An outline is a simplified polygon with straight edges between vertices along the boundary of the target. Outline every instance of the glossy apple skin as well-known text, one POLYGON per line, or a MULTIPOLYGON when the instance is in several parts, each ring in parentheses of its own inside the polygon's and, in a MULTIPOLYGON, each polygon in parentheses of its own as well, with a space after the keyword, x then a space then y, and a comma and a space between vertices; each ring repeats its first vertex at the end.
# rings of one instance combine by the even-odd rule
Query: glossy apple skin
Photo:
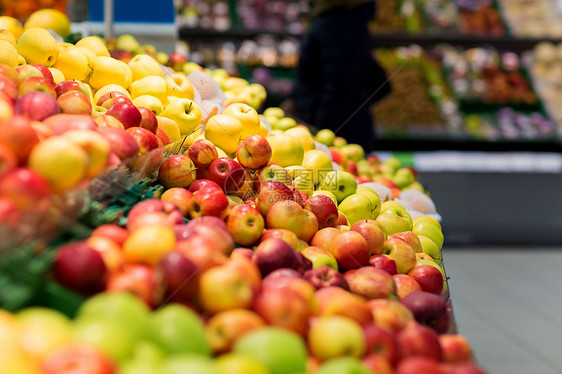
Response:
POLYGON ((426 356, 440 362, 442 355, 441 348, 437 334, 431 329, 425 326, 418 324, 413 324, 397 334, 397 340, 400 353, 400 356, 404 358, 410 356, 426 356))
POLYGON ((449 327, 450 319, 447 309, 446 303, 440 296, 430 293, 422 291, 414 291, 401 300, 402 304, 411 311, 416 321, 426 326, 428 326, 438 333, 446 333, 449 327))
POLYGON ((411 246, 415 253, 420 253, 422 252, 422 248, 420 240, 417 234, 414 233, 410 231, 406 231, 406 232, 397 233, 389 236, 388 239, 397 238, 404 241, 405 242, 409 245, 411 246))
POLYGON ((60 113, 60 109, 55 98, 53 96, 41 91, 31 91, 26 93, 15 102, 14 113, 23 115, 33 120, 41 121, 55 114, 60 113))
POLYGON ((229 206, 228 200, 225 194, 220 190, 211 190, 209 191, 201 190, 194 193, 190 203, 189 213, 192 218, 203 216, 214 216, 222 219, 227 215, 229 206))
POLYGON ((142 115, 138 109, 132 103, 125 101, 121 101, 114 104, 108 108, 107 114, 115 117, 120 120, 123 125, 126 129, 133 127, 139 127, 142 119, 142 115))
MULTIPOLYGON (((101 106, 109 100, 118 97, 124 97, 130 100, 128 96, 124 93, 120 91, 110 91, 100 96, 96 104, 96 106, 101 106)), ((106 104, 106 109, 110 109, 109 108, 106 104)))
POLYGON ((213 143, 205 139, 201 139, 196 141, 190 146, 186 152, 186 154, 194 163, 197 169, 197 179, 203 179, 208 178, 208 166, 214 161, 219 158, 218 151, 213 143))
POLYGON ((364 297, 368 299, 384 299, 389 298, 395 294, 395 285, 391 275, 385 271, 371 266, 365 266, 345 273, 345 276, 350 288, 353 293, 364 297))
POLYGON ((272 150, 270 144, 263 136, 257 135, 252 135, 242 141, 237 150, 237 158, 239 163, 245 168, 256 170, 261 168, 268 164, 271 158, 272 150))
POLYGON ((317 216, 319 229, 327 227, 335 227, 337 223, 338 217, 338 211, 336 206, 332 200, 328 197, 323 195, 316 195, 309 198, 304 205, 305 209, 309 210, 317 216))
POLYGON ((189 189, 192 193, 194 193, 200 190, 204 190, 203 191, 212 189, 215 190, 222 191, 221 187, 215 182, 207 179, 198 179, 194 182, 193 182, 189 189))
POLYGON ((271 238, 278 238, 283 240, 289 244, 294 250, 299 250, 299 240, 295 233, 286 229, 269 229, 265 231, 260 239, 260 243, 264 241, 271 238))
POLYGON ((349 290, 349 285, 347 281, 343 275, 336 270, 330 267, 331 266, 324 265, 308 271, 304 273, 304 278, 313 285, 316 289, 320 289, 326 287, 339 287, 346 290, 349 290))
MULTIPOLYGON (((55 91, 58 97, 67 92, 76 91, 84 93, 82 94, 88 95, 89 93, 86 87, 82 82, 75 80, 67 80, 65 81, 59 82, 59 83, 55 85, 55 91)), ((99 105, 101 104, 97 104, 95 105, 99 105)))
POLYGON ((63 113, 59 114, 55 114, 43 120, 43 124, 49 127, 52 131, 52 135, 59 135, 71 130, 87 130, 96 131, 98 128, 96 123, 90 115, 78 114, 68 114, 63 113))
POLYGON ((416 258, 414 250, 410 246, 400 239, 395 238, 393 239, 387 239, 384 243, 382 253, 388 255, 395 260, 397 267, 398 273, 405 274, 412 270, 415 265, 416 258))
POLYGON ((246 204, 239 204, 231 207, 227 222, 227 227, 235 242, 240 245, 246 246, 250 246, 256 243, 260 238, 264 229, 264 219, 256 208, 246 204))
POLYGON ((296 254, 295 250, 283 240, 276 238, 272 238, 261 242, 255 250, 253 260, 257 265, 263 276, 265 276, 277 269, 283 268, 298 269, 300 265, 300 261, 296 254))
POLYGON ((397 289, 397 295, 401 300, 409 294, 415 291, 421 291, 422 289, 419 283, 415 279, 408 275, 402 274, 396 274, 392 276, 397 289))
POLYGON ((182 155, 172 155, 163 162, 159 170, 159 179, 162 185, 167 188, 180 187, 187 188, 194 182, 196 177, 195 168, 192 161, 189 157, 182 155))
POLYGON ((135 138, 139 146, 139 151, 141 154, 155 149, 159 147, 158 138, 153 133, 143 128, 137 127, 130 127, 128 128, 125 126, 127 128, 126 131, 135 138))
POLYGON ((60 95, 57 99, 57 103, 62 113, 75 114, 79 114, 90 115, 92 111, 92 107, 90 101, 86 95, 78 91, 71 91, 60 95))
POLYGON ((294 196, 292 191, 287 186, 280 182, 276 181, 268 181, 263 183, 260 190, 256 203, 256 207, 261 214, 265 217, 268 213, 272 206, 279 202, 288 201, 294 201, 294 196))
POLYGON ((18 88, 18 92, 21 97, 26 93, 34 91, 40 91, 48 94, 56 99, 57 95, 55 89, 55 85, 43 77, 30 77, 20 82, 18 88))
POLYGON ((433 293, 439 295, 443 292, 443 286, 444 282, 443 277, 441 273, 436 267, 428 265, 415 266, 408 274, 411 277, 421 286, 422 291, 433 293))
POLYGON ((391 275, 397 274, 397 269, 396 262, 387 255, 378 254, 380 255, 375 255, 370 258, 369 264, 374 267, 385 271, 391 275))
POLYGON ((169 202, 175 205, 180 211, 184 217, 188 215, 189 211, 189 206, 191 199, 193 195, 190 191, 184 188, 179 187, 175 187, 167 190, 163 193, 160 199, 163 201, 169 202))
POLYGON ((241 165, 235 161, 227 157, 222 157, 215 160, 209 165, 207 173, 209 179, 217 183, 223 190, 227 194, 238 192, 244 182, 245 173, 241 165))
POLYGON ((351 230, 360 233, 364 237, 367 242, 370 252, 371 256, 381 253, 384 245, 385 237, 383 232, 373 220, 362 220, 357 222, 351 226, 351 230))
POLYGON ((157 134, 158 126, 158 121, 155 114, 147 108, 145 107, 139 107, 137 108, 141 114, 141 120, 139 124, 139 127, 144 128, 155 134, 157 134))
POLYGON ((439 335, 439 340, 442 352, 442 360, 445 362, 454 364, 461 363, 467 363, 472 361, 472 350, 470 345, 466 338, 460 335, 448 334, 439 335))
POLYGON ((125 160, 135 156, 139 154, 140 147, 134 136, 122 129, 112 128, 109 127, 105 128, 99 128, 98 130, 109 142, 111 151, 115 153, 121 160, 125 160))
POLYGON ((325 248, 336 258, 340 271, 355 269, 368 265, 369 261, 369 249, 365 240, 359 233, 352 231, 341 232, 336 229, 326 228, 318 231, 311 241, 311 245, 325 248), (338 232, 326 231, 323 230, 335 230, 338 232), (320 234, 324 232, 326 234, 320 234))

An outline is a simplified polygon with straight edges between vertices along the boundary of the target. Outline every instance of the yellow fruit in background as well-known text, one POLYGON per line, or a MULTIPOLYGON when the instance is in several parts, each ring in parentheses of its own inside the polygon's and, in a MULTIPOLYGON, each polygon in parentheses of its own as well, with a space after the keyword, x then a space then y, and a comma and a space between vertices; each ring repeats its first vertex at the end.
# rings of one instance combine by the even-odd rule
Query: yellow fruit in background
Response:
POLYGON ((9 30, 5 29, 0 29, 0 40, 4 40, 8 42, 15 47, 16 47, 16 40, 12 33, 9 30))
POLYGON ((296 137, 302 144, 305 152, 311 151, 316 149, 314 138, 310 132, 306 127, 302 126, 296 126, 298 127, 291 128, 285 131, 286 134, 296 137))
POLYGON ((227 115, 215 115, 208 120, 205 130, 205 138, 210 141, 218 147, 223 149, 226 153, 233 154, 238 148, 243 127, 242 123, 235 117, 227 115))
POLYGON ((294 165, 301 165, 304 157, 304 150, 302 145, 298 138, 282 133, 277 135, 268 137, 267 139, 272 149, 272 154, 271 161, 283 167, 294 165))
POLYGON ((29 17, 24 26, 24 31, 32 27, 39 27, 52 30, 64 39, 68 37, 71 33, 70 21, 66 15, 58 10, 50 9, 42 9, 37 11, 36 11, 29 17))
POLYGON ((155 97, 151 95, 142 95, 131 100, 136 107, 145 107, 152 111, 158 117, 164 110, 163 104, 160 100, 155 97))
POLYGON ((92 71, 88 63, 88 59, 81 49, 74 46, 69 46, 60 52, 56 62, 53 66, 62 72, 67 80, 74 79, 82 81, 86 81, 92 71))
POLYGON ((18 67, 18 53, 15 47, 8 42, 4 40, 0 40, 0 62, 1 62, 11 67, 18 67))
POLYGON ((168 86, 168 96, 172 96, 182 98, 194 99, 194 89, 190 81, 188 80, 186 75, 181 73, 174 73, 164 76, 168 86))
POLYGON ((163 71, 159 63, 152 57, 148 55, 144 54, 140 54, 133 57, 128 63, 133 75, 133 81, 136 81, 148 76, 156 76, 163 77, 163 71))
POLYGON ((12 17, 6 16, 0 16, 0 28, 10 31, 16 40, 20 37, 23 32, 23 28, 21 22, 18 20, 12 17))
POLYGON ((127 89, 131 85, 132 79, 132 74, 131 70, 127 64, 111 57, 101 56, 97 56, 92 62, 91 66, 93 70, 89 80, 89 83, 93 89, 97 90, 109 84, 115 84, 127 89))
POLYGON ((171 142, 175 142, 175 141, 180 139, 181 136, 179 128, 177 124, 174 120, 164 117, 157 116, 158 124, 158 128, 165 132, 166 134, 169 138, 171 142))
POLYGON ((142 263, 154 266, 158 264, 163 256, 167 253, 173 251, 176 244, 176 236, 174 232, 170 227, 158 225, 146 225, 138 228, 131 233, 125 241, 123 245, 123 254, 127 263, 142 263))
POLYGON ((53 78, 55 82, 55 84, 57 84, 65 80, 67 80, 66 79, 63 73, 59 70, 53 67, 49 68, 48 68, 53 76, 53 78))
POLYGON ((325 153, 319 150, 313 150, 305 152, 303 160, 302 165, 305 169, 312 171, 312 179, 314 184, 316 185, 320 183, 328 171, 333 170, 332 162, 329 156, 325 153))
POLYGON ((23 32, 19 39, 16 41, 17 52, 24 57, 28 64, 35 63, 50 67, 56 62, 59 52, 59 48, 57 43, 53 36, 45 29, 36 27, 32 27, 23 32))
POLYGON ((109 84, 105 86, 104 86, 96 91, 95 95, 94 95, 93 99, 97 106, 97 102, 100 98, 100 97, 109 92, 114 91, 118 91, 123 93, 129 98, 130 98, 130 94, 129 93, 126 89, 119 85, 115 84, 109 84))
POLYGON ((100 37, 94 36, 89 36, 78 41, 75 45, 76 47, 89 49, 97 55, 95 56, 102 56, 109 57, 110 55, 108 50, 104 42, 100 37))
POLYGON ((138 80, 133 82, 130 87, 129 90, 133 99, 143 95, 151 95, 155 97, 163 103, 161 104, 166 104, 168 99, 167 98, 168 89, 167 84, 163 77, 159 76, 151 75, 138 80))

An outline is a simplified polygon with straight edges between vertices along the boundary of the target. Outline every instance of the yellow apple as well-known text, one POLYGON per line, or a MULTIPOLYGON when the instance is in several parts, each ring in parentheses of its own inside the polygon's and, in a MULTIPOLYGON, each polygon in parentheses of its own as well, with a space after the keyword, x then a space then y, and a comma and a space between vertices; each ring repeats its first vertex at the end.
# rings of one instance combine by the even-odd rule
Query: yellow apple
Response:
POLYGON ((131 70, 127 64, 111 57, 99 56, 94 58, 91 64, 93 70, 89 80, 89 83, 93 89, 97 90, 109 84, 115 84, 127 89, 131 85, 132 79, 132 74, 131 70))
POLYGON ((89 64, 92 64, 94 59, 97 57, 98 57, 95 53, 94 51, 85 47, 76 47, 78 48, 82 51, 87 58, 89 64))
POLYGON ((223 114, 232 116, 238 119, 242 123, 243 127, 241 135, 241 138, 244 139, 250 136, 258 133, 261 124, 258 113, 255 109, 248 105, 243 103, 233 103, 228 106, 224 109, 223 114))
MULTIPOLYGON (((59 52, 59 48, 55 39, 47 30, 37 27, 31 27, 25 31, 18 39, 16 45, 18 54, 24 57, 27 63, 35 63, 50 67, 56 62, 59 52)), ((2 50, 5 50, 7 47, 3 45, 2 50)), ((6 43, 12 48, 14 47, 7 42, 6 43)))
POLYGON ((53 77, 55 84, 57 84, 65 80, 67 80, 66 79, 63 73, 59 70, 53 67, 50 67, 49 70, 53 76, 53 77))
POLYGON ((141 79, 148 76, 156 76, 163 77, 163 72, 162 68, 158 62, 152 57, 148 55, 144 54, 138 54, 131 59, 128 63, 133 75, 133 82, 141 79))
POLYGON ((316 149, 314 139, 312 135, 308 129, 304 126, 297 126, 287 130, 284 132, 289 135, 293 136, 300 140, 303 146, 305 152, 311 151, 316 149))
POLYGON ((266 137, 268 136, 268 129, 264 123, 260 121, 260 127, 257 132, 256 134, 261 136, 266 137))
POLYGON ((235 117, 228 115, 215 115, 208 120, 205 130, 205 138, 211 141, 218 147, 223 149, 228 154, 234 153, 238 148, 243 127, 242 123, 235 117))
POLYGON ((6 40, 0 40, 0 62, 14 68, 19 65, 19 57, 17 49, 13 46, 6 40))
POLYGON ((269 142, 272 149, 272 154, 271 161, 283 167, 294 165, 301 165, 304 157, 304 150, 300 141, 293 136, 282 133, 277 135, 266 138, 269 142))
POLYGON ((132 52, 140 47, 139 43, 133 35, 128 34, 124 34, 117 37, 115 46, 117 50, 118 49, 125 50, 125 51, 132 52))
POLYGON ((183 98, 187 98, 193 101, 194 97, 194 89, 191 83, 184 74, 180 73, 173 73, 165 77, 168 89, 168 96, 183 98))
POLYGON ((69 140, 74 144, 79 146, 88 154, 89 162, 86 173, 86 177, 92 177, 97 175, 106 167, 110 151, 110 145, 107 139, 97 132, 90 130, 72 130, 64 133, 63 137, 69 140))
POLYGON ((319 150, 312 150, 305 152, 303 160, 302 165, 305 169, 312 171, 312 179, 314 184, 317 185, 322 181, 327 172, 333 170, 333 166, 330 157, 325 153, 319 150))
POLYGON ((203 71, 203 69, 201 66, 194 62, 186 62, 182 67, 182 71, 187 75, 188 75, 195 71, 203 71))
POLYGON ((250 84, 245 79, 237 77, 230 77, 225 80, 224 87, 226 91, 230 91, 235 93, 240 91, 243 88, 248 86, 250 84))
POLYGON ((82 81, 88 80, 87 79, 90 74, 91 69, 88 63, 88 59, 81 49, 74 46, 69 46, 59 53, 57 60, 53 66, 55 68, 62 72, 67 80, 74 79, 82 81))
POLYGON ((162 129, 166 134, 169 138, 171 142, 174 142, 180 139, 181 136, 179 128, 176 122, 173 120, 169 118, 157 116, 158 124, 158 128, 162 129))
POLYGON ((103 95, 112 91, 116 91, 120 92, 124 94, 130 99, 131 97, 129 92, 123 87, 119 85, 115 84, 108 84, 98 89, 93 97, 95 104, 97 104, 97 102, 103 95))
POLYGON ((147 76, 132 83, 129 89, 132 99, 144 95, 149 95, 153 96, 162 102, 164 106, 167 102, 167 84, 163 77, 157 76, 147 76))
POLYGON ((151 95, 143 95, 136 97, 132 100, 133 104, 137 107, 145 107, 152 111, 156 116, 160 116, 164 110, 162 102, 157 98, 151 95))
POLYGON ((109 57, 110 54, 104 42, 100 37, 94 36, 89 36, 78 41, 75 46, 79 48, 83 48, 91 51, 97 56, 102 56, 109 57))
POLYGON ((184 141, 183 143, 183 147, 187 149, 189 147, 196 141, 200 139, 205 139, 204 134, 204 130, 203 126, 200 126, 190 134, 186 136, 184 141))
POLYGON ((229 157, 224 150, 218 147, 216 147, 217 149, 218 157, 220 158, 225 157, 229 157))
POLYGON ((198 105, 189 99, 183 98, 175 98, 167 104, 161 116, 169 118, 175 121, 179 128, 181 135, 188 135, 201 125, 201 120, 202 114, 198 105))

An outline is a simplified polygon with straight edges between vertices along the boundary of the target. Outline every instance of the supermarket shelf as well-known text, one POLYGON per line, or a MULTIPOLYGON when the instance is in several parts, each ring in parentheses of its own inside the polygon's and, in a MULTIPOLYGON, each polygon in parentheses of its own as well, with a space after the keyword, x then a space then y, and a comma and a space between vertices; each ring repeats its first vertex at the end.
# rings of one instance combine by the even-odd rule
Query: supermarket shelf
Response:
POLYGON ((389 34, 382 33, 372 34, 373 45, 377 47, 397 47, 415 44, 425 47, 432 47, 438 44, 450 44, 469 48, 476 47, 481 47, 484 45, 489 45, 499 49, 508 49, 516 52, 520 52, 531 49, 538 44, 542 42, 549 41, 555 43, 562 42, 562 39, 544 38, 519 38, 511 36, 498 37, 490 36, 486 36, 464 35, 446 32, 436 34, 388 33, 389 34))
POLYGON ((213 39, 217 38, 230 39, 249 39, 264 35, 269 35, 280 38, 302 38, 303 35, 299 33, 294 33, 281 31, 275 31, 263 29, 251 29, 243 27, 233 27, 226 30, 219 30, 196 27, 190 27, 181 25, 181 21, 177 21, 180 23, 179 28, 179 37, 183 40, 187 40, 191 38, 204 39, 213 39))

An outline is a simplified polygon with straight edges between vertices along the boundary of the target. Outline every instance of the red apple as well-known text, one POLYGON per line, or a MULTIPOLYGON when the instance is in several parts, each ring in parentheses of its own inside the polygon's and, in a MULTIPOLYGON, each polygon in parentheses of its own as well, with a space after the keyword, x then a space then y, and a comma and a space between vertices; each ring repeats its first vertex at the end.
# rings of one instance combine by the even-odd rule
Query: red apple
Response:
POLYGON ((281 239, 273 238, 261 242, 255 250, 253 260, 257 265, 263 276, 268 274, 277 269, 283 268, 298 269, 300 265, 300 262, 295 250, 291 248, 291 246, 281 239))
POLYGON ((417 324, 412 324, 397 334, 397 340, 401 357, 416 356, 426 356, 440 362, 442 355, 438 335, 430 328, 417 324))
MULTIPOLYGON (((96 103, 96 106, 103 106, 104 103, 109 100, 118 97, 122 97, 129 98, 126 94, 120 91, 110 91, 106 93, 102 95, 101 95, 96 103)), ((110 107, 106 107, 107 110, 110 107)))
POLYGON ((280 228, 289 230, 296 234, 298 238, 304 240, 304 230, 308 219, 305 210, 297 203, 293 201, 281 201, 272 205, 267 214, 266 219, 266 223, 267 227, 272 229, 276 228, 280 228))
POLYGON ((31 125, 32 123, 29 119, 23 116, 16 116, 6 121, 0 122, 0 143, 13 152, 17 158, 18 161, 21 165, 25 163, 31 151, 39 141, 37 134, 31 125))
POLYGON ((256 206, 259 212, 265 217, 269 211, 272 206, 279 202, 290 201, 294 201, 294 197, 293 193, 289 187, 282 183, 278 181, 267 181, 261 185, 261 188, 256 202, 256 206))
POLYGON ((43 123, 51 129, 53 135, 59 135, 67 131, 72 130, 88 130, 95 131, 97 130, 97 126, 93 119, 90 115, 78 114, 55 114, 43 120, 43 123))
POLYGON ((224 190, 226 194, 231 194, 238 191, 244 182, 244 176, 245 178, 244 170, 240 164, 233 160, 227 157, 222 157, 215 160, 209 165, 207 174, 209 179, 215 182, 224 190))
POLYGON ((249 205, 243 204, 232 206, 227 221, 227 227, 235 242, 239 245, 246 246, 250 246, 256 243, 262 234, 264 229, 264 220, 263 218, 257 209, 249 205))
POLYGON ((82 293, 89 294, 97 292, 102 290, 106 279, 106 267, 102 257, 99 253, 91 248, 83 241, 66 244, 58 248, 55 257, 52 268, 54 277, 63 285, 69 288, 82 293))
POLYGON ((233 193, 232 195, 236 196, 245 201, 246 200, 251 197, 255 198, 256 194, 254 189, 255 183, 254 176, 246 168, 244 171, 244 181, 242 185, 239 190, 233 193))
POLYGON ((107 127, 119 129, 124 130, 124 127, 122 123, 116 118, 105 114, 103 114, 93 117, 94 122, 96 123, 98 127, 102 128, 103 127, 107 127))
POLYGON ((315 237, 325 230, 333 230, 330 228, 326 228, 319 231, 312 240, 310 245, 324 247, 336 258, 340 271, 355 269, 368 265, 369 261, 369 249, 365 240, 360 234, 354 231, 341 232, 335 228, 336 232, 328 231, 326 237, 326 243, 322 245, 322 239, 315 237))
POLYGON ((159 139, 162 143, 164 145, 170 144, 171 142, 171 141, 168 135, 160 128, 159 127, 156 131, 156 134, 159 139))
POLYGON ((18 66, 15 68, 18 73, 18 85, 26 79, 30 77, 43 77, 41 71, 34 66, 27 64, 26 65, 22 65, 18 66))
POLYGON ((442 360, 445 362, 454 364, 461 363, 472 362, 472 352, 471 347, 469 343, 466 338, 460 335, 444 334, 439 336, 439 340, 442 352, 442 360))
POLYGON ((175 302, 191 302, 193 298, 196 294, 198 277, 197 276, 199 270, 193 262, 178 251, 173 251, 163 256, 158 266, 161 270, 166 288, 165 299, 175 302))
POLYGON ((222 190, 220 186, 215 182, 207 179, 197 179, 196 181, 192 183, 188 190, 194 193, 200 190, 203 192, 206 192, 212 190, 218 190, 222 192, 222 190))
POLYGON ((22 217, 22 213, 20 209, 8 198, 0 197, 0 229, 2 229, 2 232, 6 232, 5 236, 21 224, 22 217))
POLYGON ((174 204, 156 199, 146 199, 136 204, 127 214, 127 229, 133 232, 133 228, 140 227, 138 222, 144 216, 154 213, 161 213, 163 218, 167 221, 167 223, 161 222, 164 225, 173 227, 176 224, 182 223, 184 222, 181 214, 178 208, 174 204))
POLYGON ((415 291, 421 291, 422 289, 418 282, 415 279, 408 275, 402 274, 396 274, 392 276, 395 283, 397 291, 397 296, 401 299, 405 297, 409 294, 415 291))
POLYGON ((338 215, 337 226, 342 226, 340 225, 346 226, 348 225, 348 221, 344 214, 342 212, 338 212, 338 215))
POLYGON ((352 292, 368 299, 388 298, 394 295, 396 290, 394 282, 391 275, 384 271, 370 266, 364 266, 351 273, 348 272, 344 274, 352 292))
POLYGON ((221 190, 201 190, 194 193, 190 203, 189 213, 192 218, 203 216, 214 216, 224 218, 228 212, 229 204, 227 197, 221 190))
POLYGON ((397 300, 381 299, 375 299, 368 302, 368 306, 372 314, 375 325, 379 326, 389 331, 397 332, 403 330, 406 326, 414 321, 414 318, 410 310, 406 308, 397 300))
POLYGON ((116 59, 124 62, 127 63, 134 57, 132 53, 128 51, 120 49, 115 49, 110 51, 110 56, 116 59))
POLYGON ((439 365, 440 373, 443 374, 486 374, 486 372, 473 363, 460 363, 456 364, 446 363, 442 363, 439 365))
POLYGON ((379 355, 383 357, 394 367, 400 358, 398 345, 394 334, 376 325, 368 325, 363 328, 365 338, 366 352, 367 355, 372 354, 379 355))
POLYGON ((443 290, 443 277, 439 269, 433 266, 429 265, 422 265, 414 267, 408 274, 411 277, 420 285, 422 290, 428 292, 440 295, 443 290))
POLYGON ((143 128, 137 127, 129 127, 125 126, 128 133, 134 137, 139 146, 139 151, 141 154, 152 150, 158 148, 158 139, 155 134, 143 128))
POLYGON ((58 83, 55 87, 55 91, 58 97, 67 92, 76 91, 83 92, 81 93, 85 94, 88 98, 90 94, 87 86, 83 82, 76 80, 66 80, 58 83))
POLYGON ((385 239, 383 231, 380 228, 374 221, 370 220, 361 220, 352 225, 351 230, 360 233, 364 237, 367 242, 370 252, 371 256, 382 253, 382 251, 385 239))
POLYGON ((21 210, 26 210, 38 205, 41 200, 49 197, 50 193, 50 189, 48 183, 42 176, 31 170, 26 168, 14 168, 0 175, 0 196, 8 198, 16 204, 21 210))
POLYGON ((207 337, 212 350, 217 354, 229 352, 240 337, 249 332, 264 327, 266 322, 259 315, 252 311, 243 309, 233 309, 217 313, 210 318, 206 326, 207 337))
POLYGON ((337 223, 338 217, 338 211, 336 206, 334 202, 328 197, 324 195, 316 195, 309 198, 305 203, 304 208, 314 213, 317 218, 318 222, 319 229, 322 229, 326 227, 335 227, 337 223))
POLYGON ((414 267, 416 260, 415 252, 407 243, 400 239, 396 238, 385 240, 383 247, 382 253, 390 256, 396 262, 397 268, 398 273, 405 274, 409 272, 414 267))
POLYGON ((349 290, 349 286, 344 276, 336 270, 330 267, 331 266, 324 265, 308 271, 304 275, 304 279, 310 282, 316 289, 320 289, 326 287, 341 287, 342 289, 349 290))
POLYGON ((41 121, 52 115, 59 113, 60 109, 55 98, 50 94, 40 91, 31 91, 26 93, 17 100, 15 106, 15 114, 20 114, 34 120, 41 121))
POLYGON ((75 114, 82 114, 91 115, 92 109, 91 103, 87 96, 82 93, 78 91, 70 91, 61 95, 57 98, 57 102, 62 112, 62 113, 75 114))
POLYGON ((129 235, 128 230, 119 226, 111 224, 107 224, 98 227, 93 231, 91 235, 92 237, 99 236, 105 237, 110 239, 116 243, 121 247, 129 235))
POLYGON ((150 131, 155 134, 157 134, 158 126, 158 121, 154 113, 147 108, 145 107, 138 107, 138 109, 141 114, 141 120, 139 126, 139 127, 144 128, 150 131))
POLYGON ((18 165, 18 161, 15 153, 10 149, 6 146, 0 142, 0 176, 9 170, 10 170, 18 165))
POLYGON ((388 237, 388 239, 396 238, 402 240, 412 247, 415 253, 423 253, 422 248, 420 240, 418 236, 414 233, 410 231, 405 231, 407 232, 404 232, 393 234, 388 237))
POLYGON ((268 239, 273 238, 278 238, 283 240, 291 246, 295 250, 299 250, 299 240, 295 233, 285 229, 267 229, 263 234, 260 241, 262 242, 268 239))
POLYGON ((318 316, 326 316, 337 315, 347 317, 355 321, 361 325, 366 326, 373 323, 373 317, 366 302, 362 297, 353 294, 339 287, 325 287, 320 289, 316 292, 316 296, 318 304, 318 316))
POLYGON ((131 104, 132 102, 129 97, 124 94, 120 95, 114 95, 106 100, 101 104, 101 108, 103 108, 107 110, 106 112, 114 105, 118 103, 127 103, 131 104))
POLYGON ((299 239, 305 242, 305 246, 311 240, 318 230, 318 221, 316 217, 313 213, 308 210, 304 209, 305 216, 306 220, 304 226, 303 226, 299 236, 298 235, 299 239))
POLYGON ((112 274, 108 277, 106 290, 116 292, 129 292, 135 295, 143 301, 149 306, 153 308, 159 306, 163 299, 164 287, 161 273, 149 265, 127 265, 122 272, 112 274))
POLYGON ((139 154, 140 148, 134 136, 133 136, 128 132, 122 129, 115 128, 109 127, 99 128, 99 132, 109 141, 111 151, 115 153, 121 160, 125 160, 135 156, 139 154))
POLYGON ((16 68, 14 68, 3 63, 0 63, 0 75, 3 75, 10 79, 16 86, 19 84, 19 74, 16 68))
POLYGON ((161 184, 166 188, 179 187, 188 188, 196 179, 195 167, 192 161, 189 157, 179 154, 181 155, 173 155, 165 160, 160 167, 159 172, 159 179, 161 184))
MULTIPOLYGON (((187 227, 192 227, 197 229, 202 226, 207 227, 207 228, 211 227, 216 230, 219 230, 232 242, 230 235, 228 235, 227 225, 223 220, 218 217, 214 216, 201 216, 199 217, 193 218, 187 223, 187 227)), ((197 230, 200 231, 202 230, 197 230)))
POLYGON ((402 304, 411 311, 416 321, 433 329, 438 333, 446 333, 449 327, 450 319, 444 299, 437 295, 422 291, 414 291, 401 300, 402 304))
POLYGON ((112 374, 116 373, 112 363, 106 356, 90 345, 79 343, 72 344, 63 346, 55 349, 47 354, 41 363, 41 373, 46 374, 112 374))
POLYGON ((218 152, 215 145, 208 140, 204 139, 199 139, 190 146, 186 152, 186 155, 191 158, 197 168, 198 172, 198 179, 206 177, 207 168, 214 160, 218 159, 218 152))
POLYGON ((441 373, 438 362, 434 359, 430 357, 420 356, 413 356, 405 358, 399 362, 396 368, 396 374, 432 374, 441 373))
POLYGON ((187 61, 187 60, 186 56, 178 52, 173 52, 169 54, 168 59, 166 66, 170 67, 176 71, 181 71, 183 66, 187 61))
POLYGON ((160 199, 163 201, 169 202, 177 206, 184 217, 188 215, 190 201, 193 195, 190 191, 184 188, 179 187, 175 187, 167 190, 162 194, 160 199))
POLYGON ((236 153, 238 162, 245 168, 256 170, 263 167, 269 163, 272 153, 271 147, 268 141, 263 136, 257 135, 252 135, 243 140, 240 144, 236 153))
POLYGON ((41 73, 44 78, 50 83, 54 86, 55 86, 55 82, 53 76, 51 72, 46 66, 39 64, 32 63, 28 65, 30 65, 36 67, 41 73))
POLYGON ((7 77, 5 76, 0 75, 0 92, 3 92, 10 101, 11 103, 15 102, 19 94, 18 89, 15 83, 7 77))
POLYGON ((56 99, 57 96, 54 83, 50 83, 48 80, 43 77, 38 77, 34 76, 26 79, 21 82, 18 87, 18 92, 21 97, 26 93, 34 91, 38 91, 43 92, 51 96, 56 99))
MULTIPOLYGON (((120 121, 126 129, 133 127, 137 127, 141 124, 142 116, 140 112, 131 102, 122 101, 114 104, 108 108, 107 114, 115 117, 120 120, 120 121)), ((150 132, 149 130, 146 131, 150 132)))
POLYGON ((227 256, 220 250, 220 244, 217 244, 216 240, 200 235, 192 235, 187 239, 178 243, 176 249, 180 252, 195 264, 201 273, 203 273, 211 268, 225 264, 228 260, 227 256))
POLYGON ((387 255, 374 255, 369 259, 369 264, 374 267, 385 271, 391 275, 397 274, 397 269, 396 262, 391 258, 387 255))

